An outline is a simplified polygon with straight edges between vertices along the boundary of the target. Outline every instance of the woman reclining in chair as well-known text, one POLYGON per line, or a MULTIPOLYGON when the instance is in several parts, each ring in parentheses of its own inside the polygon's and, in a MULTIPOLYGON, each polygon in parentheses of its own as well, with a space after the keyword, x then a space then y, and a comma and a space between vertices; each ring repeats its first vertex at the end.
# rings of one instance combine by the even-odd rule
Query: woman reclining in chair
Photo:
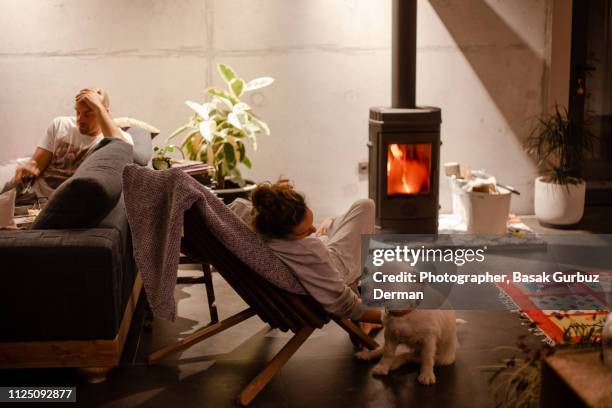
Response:
POLYGON ((266 183, 258 185, 251 194, 251 202, 239 198, 229 205, 233 211, 260 234, 270 248, 288 267, 292 269, 308 293, 320 303, 328 313, 343 318, 349 318, 366 322, 381 323, 381 310, 365 308, 357 294, 357 287, 361 273, 360 269, 361 257, 361 234, 374 234, 374 202, 369 199, 362 199, 355 202, 347 212, 335 218, 327 218, 317 229, 313 225, 313 213, 305 202, 304 196, 297 192, 288 180, 280 180, 274 184, 266 183))

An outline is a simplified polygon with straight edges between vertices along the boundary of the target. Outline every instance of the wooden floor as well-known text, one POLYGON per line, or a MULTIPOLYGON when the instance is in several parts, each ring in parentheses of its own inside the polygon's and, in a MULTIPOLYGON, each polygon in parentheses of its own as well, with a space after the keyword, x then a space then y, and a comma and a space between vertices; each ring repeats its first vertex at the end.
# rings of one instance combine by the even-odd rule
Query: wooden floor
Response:
MULTIPOLYGON (((148 367, 146 360, 149 353, 170 342, 186 336, 205 325, 209 320, 203 285, 185 284, 177 286, 175 294, 179 307, 177 322, 154 321, 152 329, 146 329, 142 311, 137 312, 125 348, 121 366, 110 373, 108 380, 101 384, 89 384, 72 369, 0 370, 0 386, 67 385, 77 386, 77 403, 69 406, 94 406, 117 407, 131 406, 158 407, 235 407, 235 399, 242 389, 288 341, 289 334, 268 330, 266 325, 256 318, 251 318, 214 337, 161 361, 158 365, 148 367)), ((540 347, 540 338, 532 335, 514 313, 503 310, 457 312, 459 317, 468 321, 459 328, 460 347, 455 365, 436 369, 437 384, 425 388, 416 381, 418 366, 406 366, 386 378, 374 378, 371 374, 372 364, 357 361, 352 357, 353 347, 346 334, 337 325, 329 324, 322 330, 316 330, 254 401, 252 407, 338 407, 342 406, 395 407, 493 407, 487 383, 488 375, 481 367, 511 356, 509 352, 495 349, 499 346, 513 346, 519 336, 525 336, 529 347, 540 347)), ((612 211, 607 207, 587 212, 582 229, 570 231, 549 230, 539 227, 534 218, 524 217, 525 222, 541 232, 575 234, 612 232, 612 211)), ((245 308, 245 304, 217 274, 213 274, 219 317, 223 319, 245 308)), ((182 269, 181 275, 197 274, 197 271, 182 269)))
MULTIPOLYGON (((148 366, 146 360, 149 353, 198 329, 208 322, 208 310, 203 303, 205 294, 202 285, 179 285, 175 294, 179 302, 179 316, 176 322, 155 321, 152 330, 145 329, 141 311, 134 322, 124 353, 122 365, 110 373, 107 382, 100 384, 88 384, 76 371, 68 369, 0 370, 0 386, 55 385, 77 386, 77 403, 70 406, 98 406, 113 407, 130 406, 159 407, 235 407, 235 400, 242 389, 289 340, 289 334, 270 330, 257 318, 249 319, 154 366, 148 366)), ((499 311, 466 311, 457 314, 469 323, 460 327, 459 336, 461 345, 455 365, 435 370, 439 381, 432 387, 423 387, 416 382, 418 366, 406 366, 387 378, 379 379, 371 376, 372 364, 357 361, 352 357, 353 347, 347 335, 339 326, 332 324, 314 332, 297 352, 252 403, 251 407, 286 407, 399 406, 491 407, 492 402, 488 394, 487 374, 479 368, 509 355, 492 350, 495 346, 512 345, 520 335, 532 336, 511 312, 499 311)), ((245 305, 217 273, 213 275, 221 320, 243 309, 245 305)), ((540 345, 539 338, 528 337, 534 348, 540 345)), ((195 271, 180 271, 185 275, 195 271)))

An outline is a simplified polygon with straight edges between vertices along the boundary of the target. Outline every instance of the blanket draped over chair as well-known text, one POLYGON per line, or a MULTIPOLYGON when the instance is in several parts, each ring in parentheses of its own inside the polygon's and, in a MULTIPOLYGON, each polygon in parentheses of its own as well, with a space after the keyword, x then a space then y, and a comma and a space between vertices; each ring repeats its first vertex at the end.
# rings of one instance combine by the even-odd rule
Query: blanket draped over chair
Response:
POLYGON ((123 177, 123 189, 127 216, 132 235, 135 261, 142 277, 147 298, 154 316, 165 319, 174 320, 176 316, 176 303, 174 296, 180 253, 181 235, 185 211, 195 206, 202 216, 208 229, 230 250, 243 262, 261 276, 279 288, 295 294, 306 294, 305 290, 289 268, 278 259, 262 240, 210 191, 180 169, 171 169, 164 171, 158 171, 135 165, 125 166, 123 177))

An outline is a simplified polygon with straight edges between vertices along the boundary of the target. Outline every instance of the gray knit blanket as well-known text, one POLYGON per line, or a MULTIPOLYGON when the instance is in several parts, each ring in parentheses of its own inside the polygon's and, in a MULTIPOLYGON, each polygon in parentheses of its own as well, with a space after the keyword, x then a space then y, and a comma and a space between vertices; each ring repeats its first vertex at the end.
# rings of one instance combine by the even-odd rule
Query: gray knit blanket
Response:
POLYGON ((135 262, 143 280, 145 291, 152 311, 155 317, 171 320, 176 318, 176 302, 174 297, 180 253, 181 234, 185 212, 194 205, 201 215, 207 228, 234 254, 243 262, 258 274, 276 286, 292 293, 305 294, 305 290, 289 268, 279 260, 257 235, 210 191, 179 169, 158 171, 136 165, 127 165, 123 173, 123 188, 127 217, 132 236, 135 262))

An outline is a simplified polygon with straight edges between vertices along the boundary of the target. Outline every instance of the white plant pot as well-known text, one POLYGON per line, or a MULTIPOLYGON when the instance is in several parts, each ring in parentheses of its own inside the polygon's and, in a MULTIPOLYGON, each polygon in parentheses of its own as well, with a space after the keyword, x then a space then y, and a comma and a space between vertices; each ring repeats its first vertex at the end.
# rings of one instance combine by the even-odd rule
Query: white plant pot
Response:
POLYGON ((543 177, 538 177, 535 182, 535 215, 540 223, 556 226, 565 226, 577 224, 583 218, 586 187, 584 180, 577 184, 562 185, 543 181, 543 177))

